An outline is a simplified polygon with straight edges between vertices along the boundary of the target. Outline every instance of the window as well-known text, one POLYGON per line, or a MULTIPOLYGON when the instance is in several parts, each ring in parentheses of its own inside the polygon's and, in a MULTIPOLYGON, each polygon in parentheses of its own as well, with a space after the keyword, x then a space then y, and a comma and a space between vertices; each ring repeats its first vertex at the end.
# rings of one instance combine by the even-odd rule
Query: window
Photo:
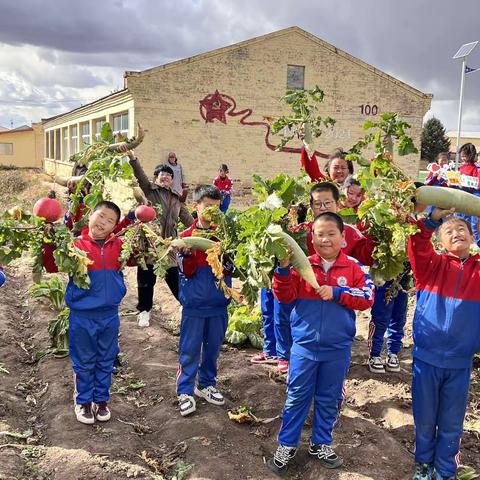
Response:
POLYGON ((61 158, 61 131, 60 129, 56 129, 55 132, 55 158, 56 160, 60 160, 61 158))
POLYGON ((62 142, 62 160, 67 161, 69 156, 68 139, 68 127, 66 127, 62 129, 63 144, 62 142))
POLYGON ((45 158, 49 158, 49 132, 45 132, 45 158))
POLYGON ((82 144, 84 146, 86 146, 90 144, 90 126, 89 122, 86 122, 81 124, 81 128, 82 144))
POLYGON ((71 125, 70 128, 70 134, 71 132, 70 141, 70 151, 71 155, 72 155, 78 152, 78 129, 77 125, 71 125))
POLYGON ((54 130, 51 130, 47 133, 49 133, 49 148, 50 146, 49 153, 49 157, 47 158, 53 159, 55 158, 54 143, 54 130))
POLYGON ((304 78, 305 68, 304 66, 300 66, 288 65, 287 70, 287 89, 304 89, 304 78))
POLYGON ((101 131, 103 126, 106 122, 105 118, 101 119, 95 120, 94 124, 95 126, 95 134, 96 140, 100 140, 101 136, 100 137, 101 131))
POLYGON ((0 143, 0 155, 13 155, 13 143, 0 143))
POLYGON ((120 132, 123 136, 127 137, 128 135, 128 112, 126 112, 121 114, 115 115, 113 117, 113 134, 115 135, 120 132))

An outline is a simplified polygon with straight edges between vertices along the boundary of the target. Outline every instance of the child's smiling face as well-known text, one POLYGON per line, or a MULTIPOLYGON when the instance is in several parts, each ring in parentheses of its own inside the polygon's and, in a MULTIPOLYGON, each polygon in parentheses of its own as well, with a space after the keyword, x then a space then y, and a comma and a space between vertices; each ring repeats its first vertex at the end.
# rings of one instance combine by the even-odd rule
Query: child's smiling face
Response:
POLYGON ((95 240, 102 240, 107 238, 113 231, 119 220, 115 211, 103 205, 101 208, 92 212, 89 218, 89 224, 88 224, 90 236, 95 240))
POLYGON ((439 247, 460 258, 467 258, 470 252, 470 247, 474 242, 474 237, 470 232, 466 223, 462 219, 452 218, 440 226, 438 233, 439 237, 438 244, 439 247))
POLYGON ((339 227, 336 222, 328 219, 321 219, 314 222, 312 234, 313 245, 316 252, 324 259, 328 261, 333 260, 337 257, 342 247, 345 238, 344 233, 340 231, 339 227))

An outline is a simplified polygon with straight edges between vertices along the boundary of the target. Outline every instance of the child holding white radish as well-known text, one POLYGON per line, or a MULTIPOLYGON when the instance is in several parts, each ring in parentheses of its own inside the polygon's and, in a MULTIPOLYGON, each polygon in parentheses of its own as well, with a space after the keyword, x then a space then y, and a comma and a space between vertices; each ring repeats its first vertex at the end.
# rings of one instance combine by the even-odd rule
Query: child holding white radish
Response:
MULTIPOLYGON (((225 399, 216 387, 217 361, 228 324, 228 315, 227 308, 230 301, 221 289, 217 287, 217 279, 207 261, 207 254, 199 249, 188 250, 185 246, 180 255, 180 282, 179 297, 182 307, 179 348, 179 365, 177 375, 177 391, 180 414, 186 416, 196 411, 196 401, 193 395, 203 398, 208 402, 215 405, 224 405, 225 399)), ((221 194, 218 188, 212 185, 200 185, 193 192, 194 207, 197 213, 197 218, 192 225, 181 234, 180 238, 198 236, 197 232, 203 230, 207 235, 213 232, 210 220, 203 215, 205 208, 213 206, 220 206, 221 194)), ((234 265, 223 263, 226 287, 231 287, 231 273, 234 265)))
POLYGON ((284 408, 282 426, 278 437, 279 445, 273 457, 267 463, 268 467, 279 476, 285 476, 288 464, 295 455, 300 441, 301 432, 313 399, 314 401, 314 415, 309 453, 320 461, 326 468, 338 468, 344 461, 332 448, 332 432, 338 413, 338 402, 351 355, 351 348, 356 329, 354 310, 367 310, 373 303, 373 283, 359 262, 343 253, 342 248, 345 238, 343 221, 338 214, 326 212, 316 217, 312 227, 312 241, 316 253, 308 258, 319 286, 318 291, 304 280, 295 269, 289 267, 290 258, 281 261, 274 274, 273 291, 280 302, 295 302, 291 316, 293 344, 290 359, 287 401, 284 408))
POLYGON ((458 465, 460 443, 467 403, 471 368, 473 356, 480 348, 480 255, 470 255, 470 247, 474 240, 470 223, 464 219, 450 214, 454 211, 435 208, 428 218, 417 221, 420 231, 410 238, 408 252, 416 282, 417 301, 413 322, 413 336, 414 340, 413 361, 412 396, 415 427, 415 454, 416 468, 412 480, 454 480, 458 465), (439 248, 446 253, 435 253, 431 240, 434 230, 439 248))

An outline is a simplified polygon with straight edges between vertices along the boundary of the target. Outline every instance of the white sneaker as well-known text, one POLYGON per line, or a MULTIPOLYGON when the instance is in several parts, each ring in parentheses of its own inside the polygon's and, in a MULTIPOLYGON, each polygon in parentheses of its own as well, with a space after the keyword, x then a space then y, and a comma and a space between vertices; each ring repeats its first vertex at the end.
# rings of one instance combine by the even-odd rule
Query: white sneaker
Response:
POLYGON ((93 414, 91 404, 80 405, 76 404, 75 407, 75 413, 77 420, 81 423, 89 425, 94 424, 95 420, 95 418, 93 414))
POLYGON ((370 357, 368 361, 368 365, 370 372, 377 373, 385 373, 385 366, 380 356, 376 356, 378 357, 370 357))
POLYGON ((149 327, 150 325, 150 321, 149 323, 150 317, 150 312, 148 311, 142 311, 137 315, 138 321, 138 326, 141 327, 149 327))
POLYGON ((186 416, 196 411, 196 402, 193 396, 186 394, 180 394, 178 397, 178 403, 180 411, 181 416, 186 416))
POLYGON ((209 386, 202 389, 195 387, 194 393, 198 396, 204 398, 206 401, 215 405, 225 405, 225 400, 222 394, 213 386, 209 386))
POLYGON ((400 363, 397 355, 395 354, 388 354, 387 362, 386 363, 385 367, 386 371, 391 372, 398 372, 401 370, 400 367, 400 363))

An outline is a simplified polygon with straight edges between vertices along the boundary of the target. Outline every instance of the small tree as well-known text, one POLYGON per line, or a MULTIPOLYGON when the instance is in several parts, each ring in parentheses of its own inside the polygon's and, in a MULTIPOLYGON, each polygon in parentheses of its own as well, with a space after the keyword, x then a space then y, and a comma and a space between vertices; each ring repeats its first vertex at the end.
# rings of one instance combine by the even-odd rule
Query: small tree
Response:
POLYGON ((424 124, 421 137, 421 157, 431 162, 434 161, 437 155, 442 152, 448 152, 450 147, 450 141, 445 134, 445 128, 439 119, 433 117, 424 124))

